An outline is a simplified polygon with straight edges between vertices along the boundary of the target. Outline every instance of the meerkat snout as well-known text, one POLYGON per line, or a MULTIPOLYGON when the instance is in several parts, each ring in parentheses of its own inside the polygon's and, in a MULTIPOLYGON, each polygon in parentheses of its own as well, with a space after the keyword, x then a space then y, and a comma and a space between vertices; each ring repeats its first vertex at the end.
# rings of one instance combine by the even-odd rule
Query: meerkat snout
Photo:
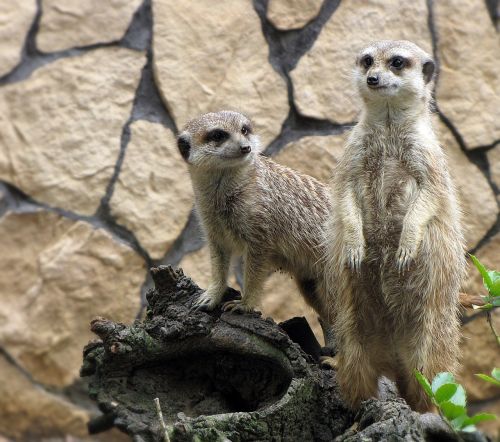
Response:
POLYGON ((367 84, 370 86, 377 86, 379 83, 379 79, 378 75, 374 76, 368 76, 367 80, 367 84))
POLYGON ((244 154, 251 152, 251 146, 249 145, 241 145, 240 147, 240 151, 244 154))

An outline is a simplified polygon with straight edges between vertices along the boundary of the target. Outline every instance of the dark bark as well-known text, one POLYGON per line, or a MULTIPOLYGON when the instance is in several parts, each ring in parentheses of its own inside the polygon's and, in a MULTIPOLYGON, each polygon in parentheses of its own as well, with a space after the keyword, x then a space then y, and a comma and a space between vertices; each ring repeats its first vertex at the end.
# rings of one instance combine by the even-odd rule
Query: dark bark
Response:
MULTIPOLYGON (((91 328, 101 339, 85 346, 81 375, 89 377, 89 391, 104 415, 88 424, 91 432, 101 431, 113 424, 130 435, 136 441, 161 441, 163 436, 153 400, 158 396, 172 441, 350 441, 374 440, 413 441, 458 439, 437 421, 424 421, 400 399, 395 398, 394 387, 387 382, 381 400, 366 401, 355 416, 345 408, 338 393, 334 371, 323 369, 316 363, 321 350, 305 319, 294 319, 279 326, 270 319, 264 319, 257 313, 241 315, 216 311, 210 313, 191 310, 192 304, 201 291, 182 271, 163 266, 151 270, 156 287, 147 294, 149 306, 145 320, 128 326, 100 318, 92 321, 91 328)), ((225 298, 238 297, 239 293, 229 288, 225 298)))

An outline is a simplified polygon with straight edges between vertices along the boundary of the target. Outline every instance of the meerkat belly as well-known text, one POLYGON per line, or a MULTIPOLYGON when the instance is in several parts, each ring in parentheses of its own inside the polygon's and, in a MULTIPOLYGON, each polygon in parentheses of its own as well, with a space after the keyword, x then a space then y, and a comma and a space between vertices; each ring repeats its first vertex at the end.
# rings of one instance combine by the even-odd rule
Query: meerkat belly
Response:
POLYGON ((369 169, 361 183, 359 191, 362 196, 362 209, 364 234, 368 250, 377 255, 381 252, 398 248, 400 235, 404 218, 408 209, 409 204, 413 197, 417 188, 416 180, 409 174, 402 163, 396 158, 387 158, 379 161, 374 168, 369 169))

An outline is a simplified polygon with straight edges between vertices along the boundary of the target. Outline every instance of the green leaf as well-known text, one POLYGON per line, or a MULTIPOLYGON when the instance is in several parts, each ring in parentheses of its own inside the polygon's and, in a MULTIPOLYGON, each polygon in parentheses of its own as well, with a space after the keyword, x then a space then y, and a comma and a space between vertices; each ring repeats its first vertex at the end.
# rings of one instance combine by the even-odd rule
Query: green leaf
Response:
POLYGON ((500 381, 500 368, 494 368, 491 373, 491 374, 496 380, 500 381))
POLYGON ((473 425, 469 425, 460 429, 460 431, 465 432, 473 432, 477 431, 477 428, 473 425))
POLYGON ((456 429, 460 429, 467 425, 465 424, 464 423, 470 418, 466 415, 468 414, 463 414, 454 419, 450 422, 453 428, 456 429))
POLYGON ((429 397, 432 398, 434 397, 432 389, 430 384, 428 380, 420 371, 416 370, 414 370, 414 374, 417 380, 429 397))
POLYGON ((466 407, 466 394, 465 389, 459 384, 455 384, 457 385, 457 389, 456 391, 450 399, 449 402, 453 403, 454 405, 466 407))
POLYGON ((489 376, 484 374, 476 374, 474 375, 485 381, 500 387, 500 381, 489 376))
MULTIPOLYGON (((439 404, 441 410, 445 417, 452 423, 452 421, 466 414, 466 410, 464 406, 457 405, 449 401, 446 401, 439 404)), ((460 427, 453 427, 456 429, 460 429, 460 427)))
POLYGON ((446 383, 439 387, 435 392, 435 397, 438 403, 445 402, 443 401, 448 401, 453 397, 456 392, 458 387, 457 384, 453 383, 446 383))
POLYGON ((497 416, 493 414, 487 413, 480 413, 466 419, 463 424, 465 426, 470 425, 474 425, 480 422, 493 420, 497 420, 497 416))
POLYGON ((492 296, 496 297, 500 296, 500 271, 495 271, 487 270, 483 264, 472 254, 470 256, 474 264, 481 274, 483 278, 483 283, 484 285, 492 296))
POLYGON ((448 372, 441 372, 436 375, 433 379, 431 389, 432 387, 432 392, 435 394, 438 389, 443 385, 446 384, 455 383, 454 375, 448 372))
POLYGON ((489 275, 487 270, 483 264, 479 261, 477 257, 471 254, 470 255, 471 259, 476 267, 479 271, 482 276, 483 280, 484 286, 488 289, 492 282, 489 275))

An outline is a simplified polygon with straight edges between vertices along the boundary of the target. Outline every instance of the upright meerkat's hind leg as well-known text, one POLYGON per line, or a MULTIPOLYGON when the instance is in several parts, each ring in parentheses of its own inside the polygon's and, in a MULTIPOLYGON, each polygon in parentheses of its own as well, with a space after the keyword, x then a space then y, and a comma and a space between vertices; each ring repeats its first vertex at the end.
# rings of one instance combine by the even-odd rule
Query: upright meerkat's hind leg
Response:
POLYGON ((232 300, 225 303, 222 308, 225 311, 240 312, 238 313, 250 312, 254 310, 258 303, 262 295, 265 280, 268 275, 269 270, 269 266, 265 257, 256 252, 249 250, 244 257, 244 286, 242 292, 242 300, 232 300))
POLYGON ((344 343, 337 356, 337 378, 342 396, 347 405, 352 409, 358 408, 361 402, 372 397, 378 397, 378 382, 379 374, 370 357, 369 349, 363 347, 349 338, 349 343, 344 343))
POLYGON ((446 330, 434 331, 430 330, 415 332, 413 337, 406 338, 399 348, 403 371, 399 375, 401 379, 397 384, 401 394, 413 410, 423 413, 436 411, 433 404, 417 380, 414 374, 414 370, 418 369, 431 381, 437 373, 445 371, 454 372, 457 366, 458 338, 458 332, 454 333, 457 338, 453 343, 453 330, 446 330))

